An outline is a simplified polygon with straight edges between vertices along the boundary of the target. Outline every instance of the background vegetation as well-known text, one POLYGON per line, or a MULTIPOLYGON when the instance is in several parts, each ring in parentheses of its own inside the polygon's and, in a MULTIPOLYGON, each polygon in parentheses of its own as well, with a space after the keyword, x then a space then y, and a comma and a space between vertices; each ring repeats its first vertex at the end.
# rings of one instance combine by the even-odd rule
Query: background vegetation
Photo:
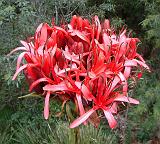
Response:
POLYGON ((108 144, 124 143, 128 144, 133 143, 160 143, 160 80, 160 0, 93 0, 13 0, 1 0, 0 3, 0 143, 5 144, 52 144, 91 144, 89 143, 97 144, 110 143, 108 144), (64 113, 60 119, 53 116, 62 109, 53 101, 51 105, 52 115, 48 121, 44 120, 42 115, 43 105, 43 99, 39 98, 34 98, 18 99, 18 97, 23 95, 28 94, 28 88, 25 82, 23 75, 19 76, 17 81, 10 81, 15 71, 15 63, 17 55, 9 57, 5 56, 12 49, 20 45, 19 41, 26 39, 33 34, 36 27, 42 22, 51 22, 51 20, 54 16, 56 24, 60 24, 62 19, 65 21, 69 21, 73 14, 84 16, 91 19, 93 15, 98 15, 102 21, 105 18, 110 19, 113 26, 119 30, 123 26, 128 27, 128 32, 131 31, 133 36, 141 38, 142 43, 139 47, 139 52, 144 56, 151 68, 151 73, 146 73, 136 86, 131 85, 131 93, 141 101, 141 105, 127 109, 127 121, 124 120, 126 110, 119 119, 125 122, 125 127, 114 130, 107 129, 105 124, 101 124, 100 128, 96 129, 91 126, 84 127, 82 126, 78 132, 78 142, 76 138, 77 134, 76 130, 71 130, 67 128, 68 124, 65 120, 68 118, 64 113))

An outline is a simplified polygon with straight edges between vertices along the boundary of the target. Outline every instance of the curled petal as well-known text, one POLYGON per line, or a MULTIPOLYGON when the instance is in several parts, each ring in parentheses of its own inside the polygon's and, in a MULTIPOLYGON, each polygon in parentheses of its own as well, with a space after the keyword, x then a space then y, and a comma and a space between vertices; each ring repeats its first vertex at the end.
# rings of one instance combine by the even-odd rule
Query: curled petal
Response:
POLYGON ((47 39, 47 24, 46 23, 44 24, 43 25, 41 29, 40 42, 39 41, 40 46, 45 44, 45 43, 47 39))
POLYGON ((101 26, 98 16, 95 16, 94 18, 97 29, 96 39, 99 40, 101 30, 101 26))
POLYGON ((103 110, 104 113, 106 118, 108 121, 110 128, 114 129, 117 125, 117 122, 111 112, 107 111, 108 110, 103 110))
POLYGON ((124 75, 127 80, 130 75, 131 71, 131 67, 126 66, 124 71, 124 75))
POLYGON ((113 113, 115 113, 116 115, 117 111, 118 104, 115 102, 114 101, 110 108, 110 112, 113 113))
POLYGON ((147 66, 148 65, 143 62, 135 59, 133 60, 135 61, 141 66, 145 68, 150 71, 150 68, 147 66))
POLYGON ((54 28, 61 31, 66 35, 68 35, 68 34, 63 28, 56 26, 54 26, 54 28))
POLYGON ((25 46, 25 47, 28 51, 29 49, 30 48, 28 43, 24 41, 20 40, 22 41, 20 41, 23 46, 25 46))
POLYGON ((23 70, 29 66, 32 67, 36 67, 38 65, 36 64, 26 64, 22 66, 18 69, 17 70, 12 79, 13 80, 15 80, 18 74, 23 70))
POLYGON ((43 82, 47 82, 52 83, 52 81, 50 79, 46 78, 41 78, 37 80, 32 83, 29 89, 31 92, 32 90, 32 89, 40 83, 43 82))
POLYGON ((123 91, 124 95, 126 95, 128 88, 128 84, 126 79, 124 75, 120 72, 119 72, 118 76, 119 76, 122 82, 123 87, 123 91))
POLYGON ((124 67, 125 66, 137 66, 137 62, 133 60, 129 60, 125 61, 124 67))
POLYGON ((22 60, 25 55, 26 54, 30 54, 26 52, 22 52, 18 57, 17 61, 17 65, 16 70, 18 70, 20 66, 22 60))
POLYGON ((139 104, 139 101, 129 97, 120 95, 120 96, 117 97, 113 100, 115 101, 126 102, 134 104, 139 104))
POLYGON ((77 100, 80 113, 80 115, 83 115, 85 112, 82 102, 82 99, 80 95, 78 94, 76 94, 76 96, 77 100))
POLYGON ((57 85, 47 85, 43 87, 43 90, 48 91, 54 92, 58 91, 62 91, 69 90, 67 86, 65 85, 67 84, 61 83, 57 85))
POLYGON ((93 97, 93 95, 92 94, 86 86, 80 82, 75 82, 75 84, 81 91, 86 99, 91 101, 93 97))
POLYGON ((45 99, 44 112, 44 118, 47 120, 49 116, 49 104, 50 92, 48 91, 46 96, 45 99))
POLYGON ((72 55, 68 52, 67 51, 63 51, 63 53, 66 59, 70 60, 77 63, 78 64, 80 64, 80 61, 78 60, 72 55))
POLYGON ((124 82, 125 81, 126 83, 126 79, 122 73, 120 71, 118 75, 122 82, 124 82))
POLYGON ((9 56, 13 54, 14 52, 22 50, 24 51, 28 51, 27 50, 25 47, 18 47, 14 49, 6 56, 9 56))
POLYGON ((78 126, 87 120, 90 116, 95 110, 93 107, 92 109, 91 109, 87 112, 75 120, 70 124, 70 128, 74 128, 78 126))
POLYGON ((78 70, 73 64, 71 68, 69 68, 63 69, 57 72, 57 75, 61 75, 65 73, 66 72, 70 71, 74 71, 78 70))
POLYGON ((90 40, 82 33, 81 32, 76 30, 76 31, 73 32, 80 38, 90 44, 90 40))
POLYGON ((109 48, 107 47, 111 45, 111 42, 109 38, 108 34, 104 33, 103 36, 103 38, 105 49, 106 50, 109 48))
POLYGON ((104 24, 104 29, 106 29, 110 30, 110 21, 107 19, 105 19, 104 24))
POLYGON ((42 23, 37 27, 36 32, 37 33, 39 33, 43 25, 43 23, 42 23))
POLYGON ((138 58, 144 63, 145 63, 145 61, 141 55, 137 53, 136 56, 138 58))
POLYGON ((110 93, 116 86, 120 81, 120 78, 117 76, 116 75, 112 83, 108 93, 110 93))

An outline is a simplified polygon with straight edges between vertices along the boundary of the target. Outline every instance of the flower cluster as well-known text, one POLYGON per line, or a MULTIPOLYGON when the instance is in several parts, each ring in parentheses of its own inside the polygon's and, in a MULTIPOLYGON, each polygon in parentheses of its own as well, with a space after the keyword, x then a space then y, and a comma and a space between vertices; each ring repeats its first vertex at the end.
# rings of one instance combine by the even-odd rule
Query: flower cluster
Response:
POLYGON ((110 25, 109 20, 106 20, 101 24, 97 16, 94 17, 91 23, 86 19, 83 19, 78 16, 73 16, 70 23, 59 26, 55 26, 54 21, 50 27, 47 23, 40 24, 37 29, 34 36, 28 39, 27 42, 21 41, 23 46, 14 49, 10 54, 20 50, 24 51, 19 56, 17 60, 17 65, 16 72, 13 77, 13 81, 21 71, 24 71, 25 76, 30 86, 29 90, 34 91, 45 97, 44 114, 45 119, 48 119, 49 115, 49 103, 50 97, 56 94, 64 103, 68 100, 72 101, 77 106, 79 117, 71 123, 70 128, 74 128, 82 124, 86 124, 93 115, 99 117, 100 114, 104 114, 111 128, 116 128, 117 123, 114 117, 118 112, 119 106, 126 103, 139 104, 139 101, 132 98, 128 97, 128 79, 136 80, 141 77, 143 68, 149 70, 149 69, 144 60, 137 52, 137 42, 139 42, 139 38, 131 38, 126 35, 126 29, 122 30, 118 35, 110 25), (25 58, 25 62, 21 61, 25 58))

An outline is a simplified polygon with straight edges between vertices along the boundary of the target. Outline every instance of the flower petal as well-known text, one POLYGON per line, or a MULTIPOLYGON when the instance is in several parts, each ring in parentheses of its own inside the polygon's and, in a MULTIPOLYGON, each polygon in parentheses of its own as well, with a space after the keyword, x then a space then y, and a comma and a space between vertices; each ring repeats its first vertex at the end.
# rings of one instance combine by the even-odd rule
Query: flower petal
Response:
POLYGON ((137 62, 132 60, 129 60, 125 61, 124 67, 125 66, 137 66, 137 62))
POLYGON ((29 90, 32 91, 33 88, 37 85, 42 82, 53 82, 47 78, 41 78, 33 82, 30 86, 29 90))
POLYGON ((20 66, 22 60, 25 54, 30 54, 26 52, 22 52, 18 57, 17 61, 17 65, 16 70, 18 70, 20 66))
POLYGON ((80 95, 78 94, 76 94, 76 96, 77 100, 80 113, 80 115, 83 115, 85 112, 82 102, 82 99, 80 95))
POLYGON ((108 93, 110 93, 116 86, 120 81, 120 78, 117 76, 115 76, 114 81, 113 79, 112 84, 110 88, 108 93))
POLYGON ((115 101, 126 102, 134 104, 139 104, 139 101, 129 97, 120 95, 121 96, 117 96, 114 100, 115 101))
POLYGON ((8 54, 6 55, 9 56, 11 55, 15 52, 21 50, 27 51, 28 50, 24 47, 18 47, 14 49, 8 54))
POLYGON ((92 109, 91 109, 87 112, 75 120, 70 124, 70 128, 74 128, 78 126, 87 120, 90 116, 95 110, 93 107, 92 109))
POLYGON ((66 59, 70 60, 77 63, 78 64, 80 64, 80 61, 76 59, 75 58, 75 57, 68 52, 67 51, 63 51, 63 53, 66 59))
POLYGON ((49 116, 49 101, 50 95, 50 91, 48 91, 46 96, 45 99, 44 112, 44 118, 47 120, 49 116))
POLYGON ((133 60, 136 61, 139 65, 144 67, 145 68, 150 71, 150 68, 147 66, 148 65, 143 62, 135 59, 133 60))
POLYGON ((108 121, 110 128, 114 129, 117 125, 117 122, 111 112, 107 111, 108 110, 103 110, 104 113, 106 118, 108 121))
POLYGON ((83 82, 75 82, 75 84, 81 91, 83 95, 87 100, 91 101, 93 97, 92 93, 91 93, 87 87, 83 84, 81 83, 83 82))
POLYGON ((126 66, 124 70, 124 75, 127 80, 130 75, 131 71, 131 67, 126 66))
POLYGON ((101 30, 101 26, 98 16, 95 16, 94 18, 97 30, 96 37, 96 38, 98 41, 100 36, 101 30))
POLYGON ((43 87, 43 90, 54 92, 57 91, 62 91, 69 90, 67 86, 65 85, 67 84, 61 83, 57 85, 50 85, 50 84, 43 87))
POLYGON ((90 43, 90 40, 81 32, 77 30, 75 30, 73 31, 75 35, 76 35, 80 38, 88 43, 90 43))
POLYGON ((33 67, 37 66, 37 64, 26 64, 20 67, 20 68, 16 70, 16 72, 13 77, 12 80, 15 80, 18 74, 23 70, 28 67, 28 66, 33 67))
POLYGON ((23 46, 25 46, 25 47, 28 51, 30 48, 28 43, 24 41, 20 40, 22 41, 20 41, 23 46))
POLYGON ((39 44, 40 46, 44 45, 47 39, 47 25, 48 24, 44 23, 41 29, 41 31, 40 35, 41 33, 40 38, 39 44))

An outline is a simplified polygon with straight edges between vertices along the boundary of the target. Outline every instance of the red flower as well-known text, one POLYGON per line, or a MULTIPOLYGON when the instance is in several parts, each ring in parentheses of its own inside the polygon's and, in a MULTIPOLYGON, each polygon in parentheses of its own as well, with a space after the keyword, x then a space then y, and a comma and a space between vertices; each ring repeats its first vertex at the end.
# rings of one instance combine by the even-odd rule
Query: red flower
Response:
POLYGON ((116 75, 112 82, 105 81, 106 78, 102 77, 99 77, 97 83, 97 89, 95 97, 93 97, 93 108, 91 109, 80 117, 73 122, 70 126, 72 128, 73 128, 79 125, 87 120, 90 116, 94 112, 99 109, 101 109, 104 113, 108 121, 109 125, 111 128, 115 128, 117 123, 115 119, 114 118, 113 113, 116 114, 117 112, 118 107, 118 103, 125 102, 131 103, 134 104, 139 104, 139 102, 138 101, 128 97, 120 93, 121 91, 117 90, 119 91, 115 90, 120 86, 121 86, 120 82, 120 78, 117 76, 116 75))
POLYGON ((89 117, 95 112, 94 116, 98 116, 100 110, 103 112, 111 128, 115 128, 117 123, 114 117, 119 111, 119 105, 126 103, 138 104, 138 101, 127 96, 128 88, 128 79, 137 77, 140 78, 141 70, 144 68, 150 70, 141 56, 136 51, 137 47, 136 44, 140 41, 136 38, 130 38, 126 36, 126 29, 121 34, 117 35, 113 29, 111 28, 108 20, 106 20, 101 24, 97 16, 95 16, 91 24, 87 19, 83 19, 74 15, 71 21, 68 25, 57 27, 53 22, 52 27, 45 23, 39 25, 34 36, 29 42, 21 41, 23 47, 19 47, 13 50, 10 54, 20 50, 24 51, 19 56, 17 60, 17 66, 15 75, 13 77, 13 81, 17 76, 23 70, 30 87, 30 91, 35 91, 41 94, 45 97, 44 114, 45 119, 48 119, 49 115, 49 100, 51 95, 57 94, 64 104, 67 100, 71 100, 78 108, 80 117, 73 122, 70 126, 72 128, 86 122, 89 117), (140 72, 135 74, 132 69, 133 68, 140 72), (21 59, 26 59, 24 64, 21 59), (63 98, 65 95, 66 99, 63 98))

